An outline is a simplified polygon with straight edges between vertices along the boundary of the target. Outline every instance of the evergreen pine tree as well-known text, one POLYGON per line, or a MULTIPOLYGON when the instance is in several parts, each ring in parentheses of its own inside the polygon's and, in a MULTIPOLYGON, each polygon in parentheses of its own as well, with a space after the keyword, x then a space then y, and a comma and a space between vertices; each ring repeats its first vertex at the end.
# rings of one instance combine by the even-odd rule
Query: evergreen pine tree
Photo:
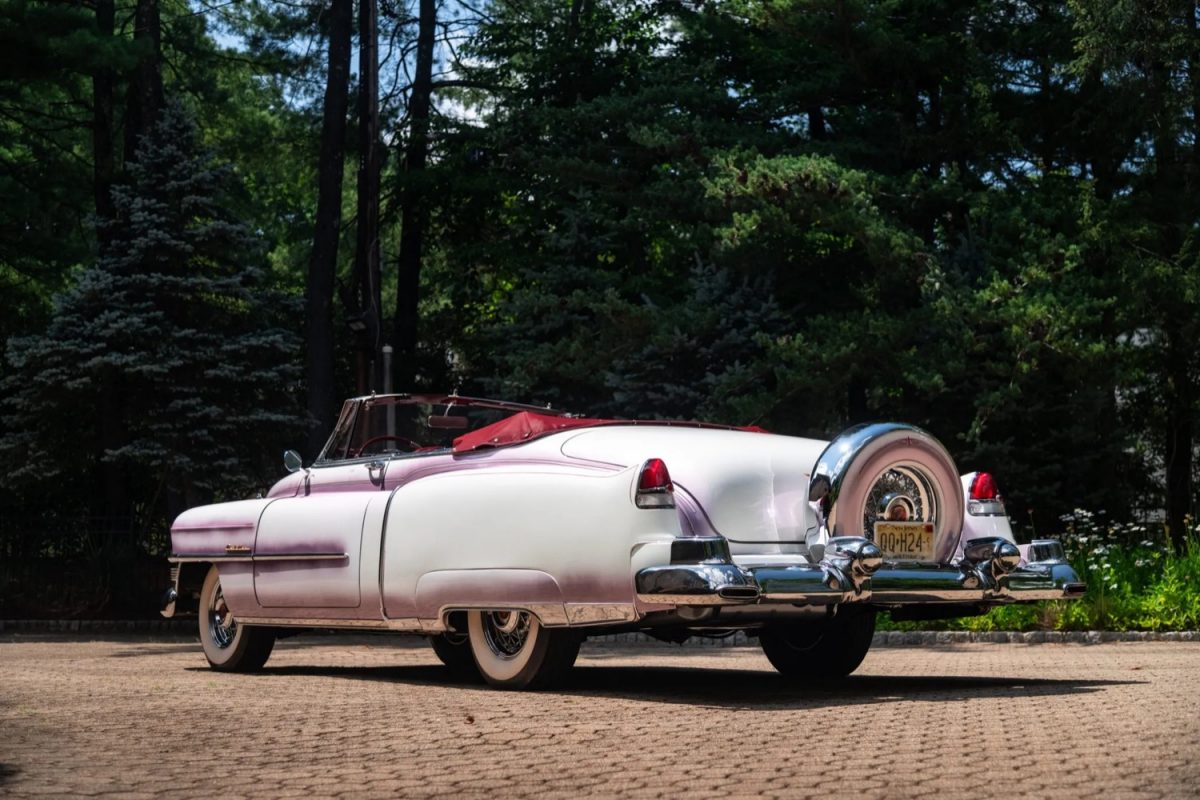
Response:
MULTIPOLYGON (((113 189, 115 218, 104 223, 110 244, 72 289, 56 298, 54 317, 44 334, 9 340, 7 354, 11 369, 4 382, 6 434, 0 440, 0 452, 6 456, 8 480, 41 482, 99 474, 117 468, 141 502, 132 515, 148 522, 224 492, 243 492, 270 472, 286 436, 298 437, 303 422, 298 401, 298 339, 282 326, 283 312, 294 307, 268 285, 262 243, 247 226, 223 210, 222 201, 233 186, 232 173, 203 148, 197 128, 182 106, 172 103, 141 142, 126 183, 113 189)), ((95 514, 102 500, 94 495, 75 498, 95 514)))

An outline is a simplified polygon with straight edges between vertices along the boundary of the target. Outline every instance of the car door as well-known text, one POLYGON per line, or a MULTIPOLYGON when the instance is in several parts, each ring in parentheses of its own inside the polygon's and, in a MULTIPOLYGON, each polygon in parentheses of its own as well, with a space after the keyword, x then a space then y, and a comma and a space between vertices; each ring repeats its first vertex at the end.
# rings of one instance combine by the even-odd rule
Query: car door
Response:
POLYGON ((265 608, 355 608, 361 604, 360 569, 364 519, 369 501, 380 496, 382 484, 382 463, 359 461, 312 467, 297 496, 279 499, 268 506, 260 519, 254 549, 254 585, 258 603, 265 608))

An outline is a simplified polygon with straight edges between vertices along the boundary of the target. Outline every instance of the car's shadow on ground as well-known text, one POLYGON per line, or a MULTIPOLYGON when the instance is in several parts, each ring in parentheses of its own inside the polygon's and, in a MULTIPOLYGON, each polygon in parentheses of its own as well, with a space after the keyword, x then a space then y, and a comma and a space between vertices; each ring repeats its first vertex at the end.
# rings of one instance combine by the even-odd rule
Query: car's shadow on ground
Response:
MULTIPOLYGON (((696 667, 583 665, 574 669, 563 684, 547 694, 609 696, 642 701, 742 709, 779 709, 816 708, 830 705, 871 704, 919 699, 929 701, 956 701, 985 698, 1030 699, 1097 692, 1107 687, 1145 682, 1131 681, 984 676, 853 675, 841 681, 822 683, 792 679, 766 671, 696 667)), ((338 678, 485 691, 497 691, 484 685, 454 678, 448 669, 440 666, 294 666, 268 667, 258 674, 268 679, 295 676, 338 678)))
POLYGON ((652 667, 600 666, 577 669, 568 689, 661 701, 743 708, 794 708, 854 704, 871 704, 917 699, 932 701, 955 701, 984 698, 1031 698, 1096 692, 1104 687, 1132 682, 1121 681, 988 676, 853 675, 838 681, 819 682, 790 678, 772 672, 720 669, 692 669, 680 667, 652 667))

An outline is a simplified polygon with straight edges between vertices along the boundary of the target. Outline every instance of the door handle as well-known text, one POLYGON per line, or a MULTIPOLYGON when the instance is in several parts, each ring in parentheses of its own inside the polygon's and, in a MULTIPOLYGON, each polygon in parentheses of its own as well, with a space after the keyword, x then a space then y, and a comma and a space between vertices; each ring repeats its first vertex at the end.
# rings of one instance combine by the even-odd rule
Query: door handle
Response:
POLYGON ((386 467, 386 463, 377 459, 367 464, 370 479, 372 483, 377 481, 375 473, 378 471, 378 481, 382 486, 383 475, 383 471, 386 467))

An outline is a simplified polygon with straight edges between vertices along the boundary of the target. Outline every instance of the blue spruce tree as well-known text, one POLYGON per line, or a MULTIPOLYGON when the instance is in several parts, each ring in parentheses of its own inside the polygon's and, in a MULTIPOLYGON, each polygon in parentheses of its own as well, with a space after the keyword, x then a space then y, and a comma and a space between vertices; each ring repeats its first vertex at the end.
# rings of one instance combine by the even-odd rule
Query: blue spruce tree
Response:
POLYGON ((170 104, 140 143, 136 160, 127 165, 127 180, 113 190, 114 219, 102 221, 108 245, 72 288, 56 299, 55 315, 44 334, 9 340, 7 353, 10 366, 1 395, 6 398, 0 450, 10 465, 5 481, 17 485, 51 487, 78 505, 76 512, 120 520, 112 529, 128 533, 107 544, 129 544, 165 529, 163 523, 190 504, 259 487, 277 467, 281 445, 300 440, 304 425, 299 388, 300 340, 286 325, 300 318, 294 302, 273 288, 265 268, 264 246, 248 227, 225 211, 222 202, 236 186, 233 173, 204 149, 198 129, 182 105, 170 104))

